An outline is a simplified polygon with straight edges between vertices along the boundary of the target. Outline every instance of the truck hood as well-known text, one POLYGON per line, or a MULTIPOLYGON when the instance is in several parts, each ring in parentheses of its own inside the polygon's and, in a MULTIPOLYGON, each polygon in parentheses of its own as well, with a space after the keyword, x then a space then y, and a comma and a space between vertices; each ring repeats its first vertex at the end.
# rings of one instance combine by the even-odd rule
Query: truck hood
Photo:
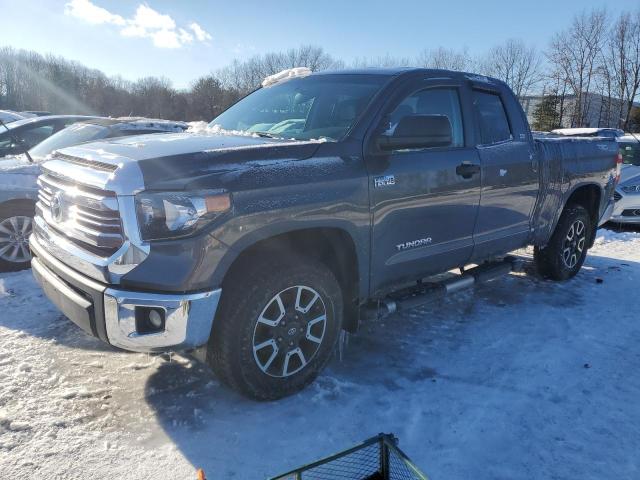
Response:
POLYGON ((116 177, 118 170, 125 170, 135 162, 142 173, 145 189, 176 189, 197 188, 199 183, 211 185, 206 179, 213 175, 220 176, 229 172, 238 172, 312 157, 322 142, 264 138, 250 135, 234 135, 215 133, 179 133, 159 135, 155 134, 122 138, 89 143, 63 149, 58 152, 61 156, 73 157, 114 167, 116 177))

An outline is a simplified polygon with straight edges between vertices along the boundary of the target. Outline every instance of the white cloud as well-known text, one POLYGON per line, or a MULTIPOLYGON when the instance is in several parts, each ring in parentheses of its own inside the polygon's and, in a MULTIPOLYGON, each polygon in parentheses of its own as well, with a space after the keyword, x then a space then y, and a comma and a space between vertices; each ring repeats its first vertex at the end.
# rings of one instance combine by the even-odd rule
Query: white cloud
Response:
POLYGON ((175 21, 168 15, 162 14, 146 5, 140 4, 137 9, 134 17, 132 23, 148 30, 152 30, 156 29, 161 30, 173 30, 176 26, 175 21))
POLYGON ((213 39, 212 38, 212 36, 207 32, 198 24, 194 22, 189 25, 189 27, 194 33, 197 39, 202 42, 213 39))
POLYGON ((64 12, 67 15, 73 16, 92 24, 104 24, 125 25, 125 20, 121 15, 114 14, 103 8, 97 6, 90 2, 90 0, 72 0, 65 5, 64 12))
POLYGON ((191 43, 196 39, 200 42, 206 42, 212 39, 211 35, 195 22, 191 23, 187 28, 178 27, 174 19, 169 15, 158 12, 146 4, 139 4, 133 18, 125 18, 96 5, 89 0, 70 0, 65 6, 64 13, 81 19, 92 24, 111 24, 120 27, 119 33, 125 37, 150 38, 156 47, 175 49, 191 43), (192 30, 193 34, 186 29, 192 30))

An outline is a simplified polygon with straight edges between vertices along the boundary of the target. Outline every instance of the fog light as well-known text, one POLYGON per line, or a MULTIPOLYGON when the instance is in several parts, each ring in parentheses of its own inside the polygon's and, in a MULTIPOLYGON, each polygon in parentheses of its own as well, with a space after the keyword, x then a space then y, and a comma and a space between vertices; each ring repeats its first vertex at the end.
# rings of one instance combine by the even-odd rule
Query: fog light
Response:
POLYGON ((152 326, 156 328, 160 328, 162 326, 163 320, 163 319, 160 313, 156 310, 151 310, 149 313, 148 317, 150 322, 152 326))
POLYGON ((139 334, 144 334, 157 333, 163 331, 165 328, 166 313, 163 308, 155 307, 135 307, 136 332, 139 334))

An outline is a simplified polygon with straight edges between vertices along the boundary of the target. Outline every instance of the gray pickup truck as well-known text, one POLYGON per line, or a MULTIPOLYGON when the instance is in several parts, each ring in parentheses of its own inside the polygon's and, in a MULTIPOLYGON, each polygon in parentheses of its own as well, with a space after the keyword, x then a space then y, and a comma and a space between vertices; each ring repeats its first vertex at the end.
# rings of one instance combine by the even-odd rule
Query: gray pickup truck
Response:
POLYGON ((43 166, 31 245, 33 273, 49 298, 79 327, 114 346, 135 351, 198 350, 226 384, 255 399, 275 399, 295 392, 310 384, 331 356, 341 331, 355 332, 363 317, 409 307, 509 271, 518 263, 507 252, 529 245, 535 246, 535 260, 543 277, 566 281, 578 272, 595 237, 596 228, 610 217, 621 161, 614 138, 533 138, 517 98, 503 82, 482 76, 441 70, 395 69, 332 72, 292 75, 256 90, 213 120, 208 131, 117 139, 63 149, 43 166), (424 280, 455 268, 462 272, 437 284, 424 280))

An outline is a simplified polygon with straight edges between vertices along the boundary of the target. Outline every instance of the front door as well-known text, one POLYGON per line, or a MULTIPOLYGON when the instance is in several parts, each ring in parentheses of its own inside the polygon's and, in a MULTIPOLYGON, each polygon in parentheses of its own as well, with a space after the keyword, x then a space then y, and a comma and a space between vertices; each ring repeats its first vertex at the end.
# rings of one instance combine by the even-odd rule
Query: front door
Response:
POLYGON ((403 116, 419 114, 447 116, 452 127, 452 141, 450 146, 385 152, 374 151, 366 156, 370 179, 370 199, 373 218, 371 285, 373 295, 399 282, 413 280, 465 264, 471 255, 473 247, 473 232, 480 200, 480 173, 478 153, 474 146, 465 144, 465 125, 461 100, 463 89, 455 83, 433 85, 433 81, 422 80, 406 88, 406 93, 390 104, 383 114, 382 126, 376 131, 391 136, 395 127, 403 116))

